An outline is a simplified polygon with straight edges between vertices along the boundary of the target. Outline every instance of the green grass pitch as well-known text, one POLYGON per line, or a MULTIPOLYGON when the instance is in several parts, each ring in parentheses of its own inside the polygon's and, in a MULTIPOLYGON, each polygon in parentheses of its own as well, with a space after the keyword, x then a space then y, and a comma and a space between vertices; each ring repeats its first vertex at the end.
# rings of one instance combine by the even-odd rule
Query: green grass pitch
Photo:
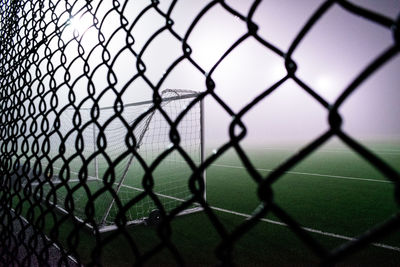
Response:
MULTIPOLYGON (((303 227, 322 245, 327 249, 332 250, 371 228, 381 223, 397 212, 398 208, 394 200, 394 186, 378 171, 362 158, 343 145, 332 144, 322 147, 286 173, 273 184, 274 201, 303 227)), ((245 215, 251 214, 260 202, 257 196, 257 185, 248 174, 234 151, 230 149, 207 170, 207 201, 228 231, 232 231, 246 219, 245 215)), ((289 228, 281 223, 277 217, 269 213, 264 221, 260 221, 253 229, 238 240, 234 247, 234 261, 240 265, 285 266, 289 265, 308 266, 318 264, 318 258, 289 228)), ((188 265, 211 265, 216 263, 215 248, 221 243, 221 238, 204 212, 200 212, 179 217, 172 221, 172 240, 188 265)), ((342 266, 354 265, 363 266, 400 266, 400 233, 396 232, 377 241, 375 246, 371 245, 346 259, 342 266)), ((248 156, 260 173, 265 177, 275 168, 290 157, 296 152, 296 146, 287 146, 247 148, 248 156)), ((109 242, 105 244, 102 253, 105 266, 122 266, 135 260, 125 237, 121 234, 116 236, 109 242)), ((142 254, 150 250, 160 243, 155 227, 139 225, 130 227, 128 232, 142 254)), ((392 142, 388 143, 382 142, 369 144, 373 152, 398 171, 400 171, 400 144, 392 142)), ((79 233, 80 244, 76 249, 82 262, 90 262, 90 256, 95 240, 89 232, 82 229, 79 233)), ((160 263, 174 265, 175 261, 168 250, 164 249, 148 262, 155 265, 160 263)), ((66 221, 60 225, 61 238, 68 236, 72 224, 66 221)), ((46 226, 51 229, 52 224, 50 219, 46 226)), ((103 233, 104 238, 115 234, 103 233)), ((207 152, 212 153, 210 148, 207 152)))

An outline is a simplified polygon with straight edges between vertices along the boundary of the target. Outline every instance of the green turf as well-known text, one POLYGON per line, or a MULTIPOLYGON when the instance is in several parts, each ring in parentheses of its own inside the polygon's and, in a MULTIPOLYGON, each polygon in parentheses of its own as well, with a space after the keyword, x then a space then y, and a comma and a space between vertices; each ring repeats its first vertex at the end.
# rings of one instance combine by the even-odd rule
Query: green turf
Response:
MULTIPOLYGON (((105 190, 103 181, 94 179, 96 174, 94 168, 89 168, 94 166, 94 160, 89 165, 87 177, 79 173, 83 162, 79 159, 74 159, 70 165, 70 176, 66 175, 67 171, 63 171, 63 175, 57 179, 53 179, 53 184, 43 183, 36 190, 42 189, 45 195, 49 194, 53 195, 57 195, 57 204, 64 209, 73 205, 76 216, 83 220, 87 217, 84 210, 88 208, 88 203, 94 202, 95 209, 94 214, 95 221, 98 225, 102 225, 105 219, 105 225, 113 224, 119 211, 119 207, 129 205, 125 213, 126 221, 133 221, 147 217, 150 212, 158 208, 154 200, 155 198, 159 200, 166 211, 168 212, 180 205, 182 201, 191 197, 187 182, 192 173, 191 169, 177 152, 172 152, 159 164, 155 168, 151 176, 147 177, 145 184, 156 194, 151 197, 147 195, 143 197, 145 189, 143 182, 145 175, 145 171, 143 167, 135 157, 128 166, 129 157, 112 168, 108 168, 104 157, 99 157, 97 162, 99 167, 98 173, 99 177, 105 177, 105 181, 108 186, 105 190), (116 192, 120 201, 113 201, 114 197, 112 192, 116 192), (87 183, 81 183, 79 179, 87 179, 87 183), (136 203, 130 203, 133 198, 137 198, 136 203), (73 197, 67 197, 71 192, 73 197), (123 175, 128 167, 126 176, 123 175), (123 184, 119 188, 119 182, 123 184), (65 184, 66 180, 71 180, 65 184), (108 216, 105 216, 109 210, 108 216), (90 197, 91 201, 87 201, 90 197)), ((142 156, 146 156, 146 164, 149 167, 156 156, 145 150, 142 156)), ((190 205, 190 209, 196 207, 195 205, 190 205)))
MULTIPOLYGON (((374 168, 364 159, 345 147, 329 144, 309 156, 272 184, 274 202, 300 224, 305 227, 340 235, 354 237, 383 222, 399 210, 394 200, 394 184, 378 181, 387 181, 383 174, 374 168), (367 180, 348 179, 350 178, 371 179, 367 180)), ((237 264, 252 266, 305 266, 316 265, 319 259, 288 227, 260 221, 253 229, 245 234, 234 244, 234 259, 237 264)), ((257 194, 257 185, 244 168, 239 158, 233 150, 229 150, 207 170, 207 201, 211 206, 246 214, 251 214, 260 203, 257 194)), ((218 262, 215 253, 215 249, 222 239, 204 212, 179 217, 172 221, 172 241, 189 266, 213 265, 218 262)), ((143 226, 132 226, 124 234, 108 233, 101 236, 106 239, 111 236, 111 241, 104 244, 102 251, 102 259, 106 266, 123 266, 135 260, 131 247, 125 234, 129 234, 141 253, 151 250, 161 242, 156 233, 156 228, 143 226)), ((294 154, 298 148, 293 146, 279 147, 259 147, 246 150, 253 164, 264 178, 294 154)), ((400 266, 400 252, 372 246, 368 246, 363 250, 347 258, 339 265, 348 266, 400 266)), ((400 152, 397 144, 373 143, 370 148, 387 163, 399 171, 400 152)), ((94 237, 87 231, 82 229, 78 232, 80 244, 72 249, 84 263, 91 262, 91 252, 95 243, 94 237)), ((232 214, 214 211, 218 219, 228 232, 245 222, 245 218, 232 214)), ((314 233, 309 233, 315 240, 327 249, 335 249, 347 241, 314 233)), ((176 263, 170 251, 164 249, 147 262, 151 265, 161 264, 174 266, 176 263)), ((65 240, 74 226, 67 220, 60 224, 60 240, 67 248, 71 248, 65 240)), ((395 247, 400 247, 400 232, 398 231, 377 241, 395 247)), ((266 218, 276 221, 280 221, 275 214, 269 213, 266 218)), ((46 224, 50 233, 54 218, 48 220, 46 224)), ((26 200, 25 205, 30 206, 26 200)))

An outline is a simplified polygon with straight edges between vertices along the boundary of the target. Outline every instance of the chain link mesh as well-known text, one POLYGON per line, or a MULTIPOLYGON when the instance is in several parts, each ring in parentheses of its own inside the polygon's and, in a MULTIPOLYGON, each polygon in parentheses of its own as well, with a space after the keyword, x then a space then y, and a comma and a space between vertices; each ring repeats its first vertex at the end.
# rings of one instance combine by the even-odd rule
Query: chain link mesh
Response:
MULTIPOLYGON (((344 0, 323 2, 299 32, 287 51, 283 51, 258 34, 258 26, 252 19, 262 1, 253 1, 248 13, 244 15, 224 1, 210 1, 201 8, 183 36, 175 31, 173 13, 178 1, 169 1, 166 9, 160 1, 152 0, 134 14, 127 12, 129 4, 135 6, 135 1, 59 1, 1 0, 0 9, 0 53, 1 105, 0 120, 0 230, 0 260, 3 266, 47 266, 51 265, 68 266, 82 264, 79 250, 80 234, 87 223, 94 226, 92 235, 95 244, 86 263, 90 265, 101 265, 105 246, 122 234, 135 255, 135 265, 145 264, 164 248, 169 251, 177 265, 187 264, 173 240, 172 222, 180 212, 197 203, 220 236, 220 242, 214 250, 221 265, 234 265, 234 248, 238 240, 245 236, 268 214, 275 214, 312 251, 317 255, 322 265, 334 264, 361 250, 381 237, 397 231, 400 227, 399 213, 372 229, 332 250, 325 247, 274 201, 272 186, 289 170, 335 136, 394 183, 396 203, 400 204, 400 174, 376 154, 342 130, 342 116, 339 111, 344 102, 358 89, 361 83, 373 74, 399 53, 400 19, 394 20, 344 0), (296 75, 297 65, 292 56, 301 41, 307 38, 309 32, 332 7, 338 5, 350 13, 384 27, 393 34, 393 44, 371 62, 352 82, 332 104, 296 75), (95 125, 101 134, 108 124, 118 119, 128 130, 124 141, 126 146, 125 158, 131 155, 139 156, 135 146, 134 128, 138 125, 126 121, 122 114, 124 105, 130 102, 124 97, 130 86, 139 79, 145 84, 153 101, 152 110, 157 110, 169 125, 170 146, 151 164, 140 162, 146 173, 143 178, 144 193, 122 204, 111 182, 105 180, 101 189, 93 193, 86 183, 94 158, 99 154, 107 158, 106 146, 99 137, 96 153, 88 155, 81 137, 87 125, 95 125), (260 173, 254 166, 241 143, 247 130, 243 117, 251 110, 290 79, 327 111, 330 128, 267 175, 260 173), (219 97, 213 75, 224 61, 248 39, 252 39, 284 60, 287 75, 261 93, 237 112, 232 110, 229 103, 219 97), (258 207, 249 218, 229 231, 205 199, 205 185, 201 175, 229 149, 234 149, 257 186, 258 207), (188 112, 206 98, 213 100, 232 117, 229 128, 230 140, 202 162, 195 162, 181 146, 178 126, 188 112), (237 18, 238 22, 246 26, 247 31, 231 45, 209 71, 205 70, 191 57, 193 51, 189 38, 199 23, 216 5, 237 18), (187 184, 192 196, 168 213, 153 190, 155 181, 152 172, 170 153, 178 153, 193 171, 187 184), (171 118, 163 108, 161 92, 164 82, 184 59, 203 77, 205 86, 176 118, 171 118), (144 197, 150 197, 159 210, 163 219, 157 227, 158 239, 157 245, 144 254, 126 228, 127 220, 125 214, 144 197), (181 54, 167 67, 158 66, 161 79, 146 71, 158 64, 146 59, 145 51, 162 35, 167 35, 175 40, 181 54), (56 189, 64 184, 53 184, 53 194, 32 185, 55 175, 69 179, 71 163, 75 158, 83 162, 79 174, 79 186, 65 186, 68 190, 65 202, 66 214, 60 214, 55 205, 57 201, 56 189), (118 203, 119 211, 115 219, 117 229, 106 237, 102 237, 95 219, 94 204, 103 192, 110 192, 118 203), (58 154, 54 156, 51 139, 65 140, 67 133, 62 130, 62 115, 73 110, 72 127, 77 140, 72 157, 65 152, 69 148, 62 144, 57 144, 58 154), (149 37, 141 43, 136 42, 135 30, 149 14, 163 23, 154 31, 148 30, 141 33, 149 37), (74 193, 87 191, 84 221, 75 220, 74 193), (104 121, 99 119, 102 100, 109 98, 114 104, 112 115, 104 121), (66 234, 60 231, 68 220, 73 222, 66 234), (90 110, 90 118, 82 119, 82 109, 90 110), (75 17, 90 21, 86 29, 82 20, 73 22, 75 17), (118 71, 119 64, 135 71, 118 71), (64 171, 54 168, 61 161, 64 171), (51 230, 45 222, 51 220, 51 230), (79 27, 70 27, 77 22, 79 27), (106 27, 110 23, 115 28, 106 27), (28 176, 31 182, 25 183, 28 176)), ((119 161, 114 159, 107 163, 111 178, 119 161)), ((139 121, 145 119, 149 111, 144 111, 139 121)))

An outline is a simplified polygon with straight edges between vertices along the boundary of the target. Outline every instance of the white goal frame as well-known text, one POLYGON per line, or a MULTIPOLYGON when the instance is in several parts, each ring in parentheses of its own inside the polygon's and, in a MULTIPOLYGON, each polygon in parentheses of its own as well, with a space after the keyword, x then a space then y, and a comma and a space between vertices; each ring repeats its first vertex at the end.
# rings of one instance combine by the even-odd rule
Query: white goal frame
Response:
MULTIPOLYGON (((162 98, 161 107, 164 102, 169 103, 172 101, 176 101, 190 98, 194 99, 200 95, 200 92, 178 89, 166 89, 161 93, 169 92, 186 93, 183 95, 178 95, 175 97, 162 98)), ((195 105, 199 105, 200 117, 199 123, 200 131, 200 165, 204 162, 205 155, 204 142, 204 109, 203 98, 195 105)), ((102 219, 99 223, 96 223, 96 229, 101 233, 111 231, 119 228, 114 224, 107 224, 106 220, 114 204, 115 199, 112 199, 102 219)), ((115 190, 117 196, 121 188, 126 188, 138 191, 144 191, 144 189, 132 187, 124 184, 129 169, 135 156, 131 155, 123 173, 123 176, 118 183, 113 183, 117 186, 115 190)), ((98 182, 104 182, 99 172, 99 163, 97 157, 94 160, 95 172, 95 176, 88 176, 87 182, 97 181, 98 182)), ((179 213, 178 216, 189 214, 204 210, 198 203, 196 205, 179 213)), ((146 133, 148 125, 152 122, 154 111, 147 120, 146 125, 146 129, 141 134, 137 142, 137 146, 139 151, 142 140, 146 133)), ((148 216, 128 221, 126 225, 144 224, 147 222, 148 216)), ((50 182, 48 177, 42 174, 40 180, 45 179, 47 183, 49 182, 55 185, 61 183, 57 176, 50 177, 50 182)), ((154 104, 152 100, 148 101, 144 101, 126 104, 124 107, 128 107, 154 104)), ((161 193, 153 192, 157 196, 181 202, 186 200, 172 196, 169 196, 161 193)), ((87 223, 81 218, 74 214, 73 216, 75 220, 85 224, 87 228, 93 231, 95 227, 94 225, 87 223)), ((64 207, 58 204, 48 201, 57 208, 57 210, 63 214, 71 215, 64 207)), ((30 180, 34 177, 30 173, 27 180, 34 187, 44 182, 38 180, 30 180)), ((206 172, 203 170, 202 177, 204 184, 204 200, 207 196, 206 191, 206 172)), ((97 149, 96 141, 97 139, 95 130, 93 130, 93 145, 94 149, 97 149)), ((100 110, 110 110, 114 109, 114 106, 101 107, 100 110)), ((80 180, 76 178, 75 179, 71 179, 67 182, 76 182, 80 180)), ((82 108, 79 110, 84 110, 89 112, 92 108, 82 108)), ((70 171, 70 173, 78 175, 77 172, 70 171)), ((55 170, 60 169, 53 166, 51 167, 55 170)))

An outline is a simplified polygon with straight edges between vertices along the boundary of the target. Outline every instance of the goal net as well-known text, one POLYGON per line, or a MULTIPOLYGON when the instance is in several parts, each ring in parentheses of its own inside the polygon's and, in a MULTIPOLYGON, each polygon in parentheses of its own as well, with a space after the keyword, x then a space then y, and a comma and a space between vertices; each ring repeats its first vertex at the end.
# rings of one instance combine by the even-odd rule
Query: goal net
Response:
MULTIPOLYGON (((154 107, 153 100, 128 104, 117 108, 124 111, 116 112, 114 106, 99 108, 97 119, 92 119, 92 109, 67 109, 62 112, 54 127, 56 132, 50 136, 51 152, 50 150, 51 166, 41 178, 29 183, 41 189, 37 191, 59 209, 92 227, 91 223, 87 221, 87 213, 93 204, 95 222, 101 231, 114 230, 116 217, 121 210, 129 224, 145 222, 151 212, 158 209, 156 197, 167 213, 193 196, 188 182, 193 172, 180 152, 175 149, 159 161, 161 155, 172 148, 170 133, 172 128, 166 117, 175 122, 179 114, 198 96, 197 92, 186 90, 175 90, 167 89, 162 92, 160 106, 164 113, 154 107), (151 190, 152 196, 145 189, 144 184, 153 184, 151 190)), ((176 125, 180 140, 179 145, 195 164, 199 165, 203 159, 202 128, 202 103, 197 102, 176 125)), ((193 205, 180 214, 194 212, 200 210, 199 206, 193 205)))

